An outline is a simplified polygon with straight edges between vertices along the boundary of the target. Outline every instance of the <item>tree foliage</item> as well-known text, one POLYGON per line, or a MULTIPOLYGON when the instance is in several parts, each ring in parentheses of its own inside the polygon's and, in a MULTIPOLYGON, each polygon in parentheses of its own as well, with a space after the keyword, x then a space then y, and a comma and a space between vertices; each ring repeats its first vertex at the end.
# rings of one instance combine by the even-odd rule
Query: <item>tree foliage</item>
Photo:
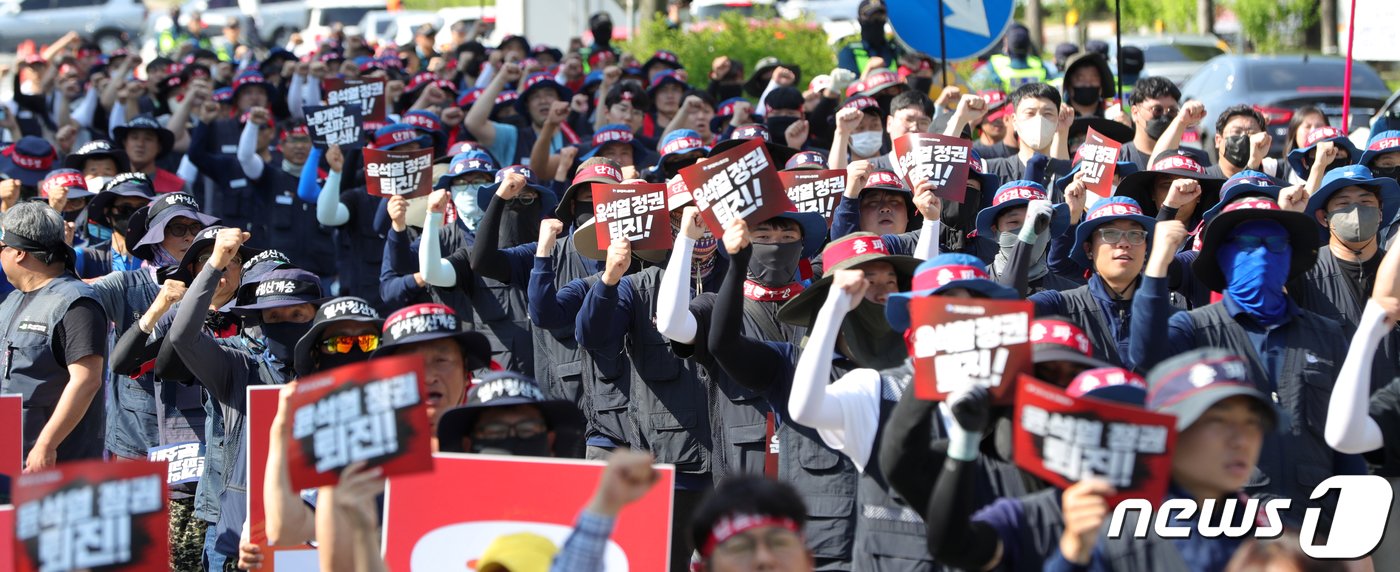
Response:
POLYGON ((636 39, 623 43, 622 47, 644 61, 659 48, 675 52, 688 72, 691 85, 702 87, 709 83, 708 72, 714 59, 722 55, 743 62, 747 74, 762 57, 774 56, 785 62, 800 65, 803 80, 828 72, 835 67, 835 52, 828 44, 826 35, 820 26, 810 22, 775 19, 749 19, 736 12, 725 13, 719 20, 695 24, 682 29, 671 29, 661 15, 646 23, 636 39))

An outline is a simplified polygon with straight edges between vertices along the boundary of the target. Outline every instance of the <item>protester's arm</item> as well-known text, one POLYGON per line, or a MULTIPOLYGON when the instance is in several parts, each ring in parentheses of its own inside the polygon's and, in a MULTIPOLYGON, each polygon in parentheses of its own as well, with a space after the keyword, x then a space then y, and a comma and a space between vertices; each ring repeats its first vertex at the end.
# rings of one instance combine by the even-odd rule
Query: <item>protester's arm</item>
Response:
POLYGON ((319 174, 318 167, 325 153, 322 149, 313 146, 308 157, 302 168, 299 178, 297 190, 298 197, 302 200, 309 203, 316 203, 320 190, 316 183, 319 174))
POLYGON ((1101 528, 1109 513, 1107 497, 1116 493, 1115 489, 1101 478, 1089 478, 1073 484, 1063 492, 1062 503, 1065 528, 1061 535, 1058 549, 1045 564, 1044 571, 1064 572, 1086 570, 1096 563, 1099 552, 1097 548, 1101 528))
POLYGON ((1159 158, 1166 154, 1176 150, 1180 147, 1181 140, 1186 130, 1194 127, 1200 123, 1205 116, 1206 112, 1204 104, 1199 101, 1189 101, 1182 106, 1181 110, 1169 125, 1167 129, 1158 139, 1152 150, 1148 165, 1155 164, 1159 158))
POLYGON ((86 91, 82 100, 76 108, 72 110, 71 117, 76 123, 84 128, 91 129, 94 117, 97 111, 98 97, 98 91, 94 88, 89 88, 86 91))
MULTIPOLYGON (((775 384, 791 379, 792 371, 791 360, 770 343, 743 335, 743 286, 749 261, 752 255, 752 246, 747 244, 732 255, 711 314, 711 323, 707 333, 707 351, 732 379, 742 386, 755 391, 765 391, 775 384)), ((729 245, 730 233, 726 232, 726 249, 729 245)))
MULTIPOLYGON (((1060 112, 1058 118, 1057 127, 1050 152, 1050 158, 1055 159, 1059 159, 1067 161, 1071 159, 1068 149, 1069 133, 1069 129, 1074 119, 1075 115, 1074 109, 1067 104, 1062 103, 1060 107, 1060 112)), ((1037 178, 1036 181, 1044 183, 1043 179, 1037 178)))
POLYGON ((194 106, 201 106, 203 102, 203 93, 202 88, 204 84, 201 80, 188 90, 184 99, 175 105, 166 126, 175 136, 172 150, 178 153, 184 153, 188 151, 190 144, 189 122, 194 106))
POLYGON ((836 123, 832 138, 830 150, 828 156, 828 166, 832 169, 846 169, 848 162, 848 139, 858 126, 864 115, 863 111, 852 108, 838 110, 835 117, 836 123))
POLYGON ((292 487, 287 457, 287 449, 294 442, 291 437, 290 402, 297 389, 297 382, 293 381, 279 389, 279 407, 272 423, 264 476, 263 499, 265 514, 265 528, 268 544, 272 546, 290 546, 303 544, 316 539, 315 515, 292 487))
MULTIPOLYGON (((287 94, 289 111, 293 119, 300 119, 304 118, 303 86, 306 80, 304 73, 299 68, 298 73, 293 74, 289 84, 287 94)), ((306 66, 307 64, 302 63, 298 66, 306 66)))
MULTIPOLYGON (((924 515, 929 553, 939 561, 959 569, 988 570, 1000 564, 1004 547, 996 531, 984 523, 972 520, 975 508, 975 480, 979 474, 977 459, 979 455, 978 443, 992 418, 985 388, 977 388, 971 391, 953 396, 948 401, 952 419, 948 426, 947 456, 943 459, 929 458, 926 466, 942 466, 941 471, 928 486, 932 491, 924 504, 910 504, 925 507, 924 515)), ((927 447, 916 439, 913 445, 927 447)), ((925 435, 922 431, 916 431, 913 436, 925 435)), ((896 489, 904 492, 897 483, 896 489)))
MULTIPOLYGON (((383 258, 380 271, 380 296, 386 304, 392 307, 402 307, 410 304, 413 297, 422 292, 426 283, 422 273, 417 270, 415 257, 411 249, 410 238, 405 230, 392 229, 386 236, 383 258)), ((397 208, 391 201, 390 210, 397 208)), ((420 241, 420 252, 423 245, 420 241)))
POLYGON ((459 279, 456 270, 450 262, 442 257, 439 236, 445 215, 445 209, 448 196, 445 190, 437 190, 430 198, 430 209, 419 244, 418 263, 422 281, 437 287, 448 288, 458 285, 459 279))
POLYGON ((937 417, 938 402, 918 398, 910 391, 906 391, 895 406, 889 419, 885 424, 879 447, 880 468, 888 483, 913 507, 926 507, 935 482, 929 479, 928 468, 940 466, 947 453, 948 441, 944 438, 930 443, 937 417))
POLYGON ((913 255, 923 260, 928 260, 938 256, 940 249, 942 200, 935 195, 933 182, 925 180, 914 187, 914 202, 923 219, 918 238, 913 255))
POLYGON ((976 124, 986 114, 986 101, 978 94, 963 94, 959 100, 955 111, 945 127, 943 135, 954 137, 961 137, 965 128, 970 124, 976 124))
POLYGON ((1170 303, 1167 281, 1169 267, 1186 236, 1186 228, 1178 221, 1158 221, 1154 228, 1151 254, 1144 268, 1142 282, 1134 295, 1132 304, 1133 318, 1130 322, 1129 360, 1138 371, 1146 371, 1168 357, 1190 349, 1193 337, 1190 329, 1189 318, 1179 319, 1170 303))
POLYGON ((867 161, 862 160, 852 162, 847 166, 846 189, 835 207, 830 232, 831 239, 835 240, 846 235, 860 230, 860 211, 859 196, 865 185, 866 180, 873 171, 873 165, 867 161))
POLYGON ((606 264, 600 280, 592 286, 577 317, 575 336, 581 347, 590 350, 600 350, 616 346, 628 331, 632 308, 632 295, 630 285, 623 286, 623 277, 630 265, 631 253, 630 243, 626 240, 619 240, 611 243, 608 248, 606 264))
POLYGON ((180 361, 188 367, 191 375, 209 390, 210 395, 222 404, 231 403, 234 368, 230 365, 237 360, 228 358, 227 352, 234 351, 221 346, 202 331, 203 322, 225 268, 250 234, 235 228, 219 230, 212 255, 189 288, 186 300, 181 304, 164 343, 172 346, 180 361))
POLYGON ((668 339, 684 344, 695 344, 698 330, 696 320, 689 308, 692 293, 690 283, 692 256, 696 240, 703 236, 703 222, 699 220, 699 209, 693 206, 684 208, 681 228, 676 238, 666 270, 663 274, 658 294, 656 322, 658 331, 668 339))
POLYGON ((186 291, 185 282, 167 279, 163 284, 152 303, 138 321, 127 330, 114 347, 111 355, 110 366, 111 371, 125 375, 131 375, 140 369, 142 365, 156 358, 159 350, 160 340, 152 338, 151 334, 155 332, 157 322, 177 303, 182 299, 186 291))
MULTIPOLYGON (((349 221, 350 215, 349 209, 340 199, 343 162, 343 155, 338 146, 332 145, 326 154, 326 158, 331 170, 317 196, 317 218, 319 223, 325 226, 336 227, 344 225, 349 221)), ((314 168, 314 163, 308 160, 307 167, 314 168)))
POLYGON ((471 267, 479 274, 509 285, 512 276, 510 262, 507 256, 499 247, 499 229, 507 201, 515 199, 525 187, 526 179, 518 173, 507 173, 497 189, 477 227, 476 240, 471 249, 471 267))
POLYGON ((653 457, 648 453, 619 449, 611 454, 593 497, 578 518, 575 527, 553 560, 550 572, 601 572, 609 537, 620 511, 628 505, 642 498, 660 478, 660 473, 652 469, 653 457))
POLYGON ((569 110, 569 103, 565 101, 558 101, 553 103, 547 113, 545 121, 538 133, 530 154, 530 165, 535 172, 542 173, 555 173, 557 165, 552 164, 551 149, 552 143, 561 123, 567 119, 569 110))
POLYGON ((339 484, 318 489, 317 509, 315 513, 315 529, 318 546, 318 555, 322 570, 354 570, 358 572, 385 570, 380 554, 379 516, 376 499, 385 490, 381 467, 365 468, 365 463, 361 461, 350 464, 344 469, 339 484))
POLYGON ((259 154, 258 143, 258 138, 261 125, 265 125, 268 117, 268 111, 262 108, 253 108, 249 113, 249 119, 245 124, 240 136, 236 155, 240 165, 248 178, 254 180, 260 179, 265 165, 259 154))
POLYGON ((489 147, 495 142, 496 134, 495 124, 489 119, 495 104, 495 100, 507 84, 519 80, 522 74, 520 66, 515 63, 508 63, 503 65, 501 71, 491 78, 490 82, 482 91, 466 115, 465 124, 468 130, 477 140, 481 145, 489 147))
POLYGON ((1393 298, 1372 298, 1366 305, 1349 349, 1340 369, 1330 398, 1324 436, 1329 446, 1341 453, 1356 454, 1365 453, 1384 446, 1384 435, 1376 420, 1368 414, 1370 402, 1371 372, 1377 347, 1394 327, 1394 316, 1400 315, 1400 301, 1393 298))
POLYGON ((671 120, 657 139, 662 140, 665 136, 673 131, 681 129, 688 129, 692 122, 692 114, 704 103, 698 96, 688 96, 684 99, 678 112, 674 114, 671 120))
POLYGON ((1315 158, 1306 178, 1305 188, 1309 197, 1320 189, 1328 167, 1336 157, 1338 153, 1338 147, 1331 141, 1322 141, 1315 146, 1315 158))
POLYGON ((847 313, 859 305, 868 287, 862 272, 855 270, 837 271, 826 300, 819 312, 809 336, 807 344, 801 354, 795 369, 789 408, 795 422, 813 428, 840 429, 844 422, 844 413, 840 405, 827 397, 828 381, 831 377, 832 354, 841 323, 847 313))

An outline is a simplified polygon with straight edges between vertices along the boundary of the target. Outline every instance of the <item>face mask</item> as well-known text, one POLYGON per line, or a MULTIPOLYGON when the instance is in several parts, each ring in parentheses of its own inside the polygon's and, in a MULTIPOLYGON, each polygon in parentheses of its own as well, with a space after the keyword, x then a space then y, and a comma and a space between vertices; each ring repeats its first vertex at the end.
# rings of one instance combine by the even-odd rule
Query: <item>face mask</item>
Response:
POLYGON ((1358 204, 1354 204, 1345 208, 1330 212, 1327 217, 1332 234, 1344 242, 1353 243, 1361 243, 1369 241, 1376 236, 1381 222, 1381 208, 1358 204))
POLYGON ((770 117, 766 119, 766 125, 773 140, 784 143, 786 142, 786 129, 798 121, 802 118, 796 117, 781 117, 770 117))
POLYGON ((723 101, 730 99, 743 96, 743 88, 742 84, 736 83, 722 83, 715 84, 716 100, 723 101))
POLYGON ((428 212, 429 202, 430 196, 423 196, 407 200, 409 201, 406 210, 406 222, 408 226, 419 228, 424 226, 428 212))
POLYGON ((1101 102, 1101 88, 1092 86, 1086 87, 1072 87, 1070 91, 1070 98, 1073 103, 1077 105, 1084 106, 1094 105, 1101 102))
POLYGON ((780 244, 753 244, 753 253, 748 265, 748 274, 754 281, 767 286, 786 286, 795 280, 803 249, 803 244, 800 240, 792 243, 780 244))
POLYGON ((96 176, 92 177, 86 177, 87 188, 95 192, 100 192, 103 187, 113 178, 111 177, 96 176))
POLYGON ((67 222, 75 222, 84 217, 86 212, 86 208, 73 211, 65 211, 61 213, 62 218, 67 222))
POLYGON ((1249 136, 1245 135, 1233 135, 1225 138, 1224 154, 1223 155, 1224 159, 1234 166, 1242 168, 1248 165, 1251 148, 1249 136))
POLYGON ((1350 158, 1342 157, 1339 156, 1332 161, 1326 168, 1324 172, 1329 172, 1336 169, 1348 166, 1351 164, 1350 158))
POLYGON ((1174 118, 1164 113, 1164 114, 1158 117, 1151 119, 1146 122, 1146 132, 1149 137, 1155 140, 1160 138, 1172 122, 1174 118))
POLYGON ((885 316, 885 306, 868 300, 862 300, 856 309, 847 314, 840 326, 841 339, 844 345, 844 353, 861 367, 885 369, 900 365, 909 355, 901 333, 893 330, 885 316))
POLYGON ((612 24, 603 24, 591 30, 595 42, 601 46, 605 46, 609 45, 611 38, 613 29, 612 24))
POLYGON ((574 213, 574 228, 580 228, 594 217, 594 210, 592 202, 576 201, 574 213))
MULTIPOLYGON (((1001 232, 997 238, 999 248, 994 258, 993 267, 999 276, 1009 271, 1012 251, 1020 242, 1017 231, 1001 232)), ((1045 255, 1049 244, 1049 232, 1040 234, 1037 241, 1032 247, 1030 267, 1028 273, 1028 279, 1035 280, 1045 276, 1048 272, 1048 268, 1045 255)))
POLYGON ((1016 131, 1022 142, 1031 148, 1038 151, 1047 149, 1051 143, 1055 128, 1055 124, 1049 119, 1042 116, 1036 116, 1035 118, 1019 120, 1016 124, 1016 131))
POLYGON ((117 213, 108 217, 112 230, 116 233, 125 236, 128 234, 128 222, 135 210, 128 207, 122 207, 117 209, 117 213))
POLYGON ((928 93, 931 91, 933 83, 933 77, 914 76, 908 80, 913 91, 921 93, 928 93))
MULTIPOLYGON (((1274 253, 1262 246, 1251 251, 1246 251, 1229 241, 1219 247, 1219 263, 1227 283, 1226 292, 1247 311, 1266 325, 1274 325, 1282 322, 1287 312, 1287 296, 1284 292, 1284 285, 1288 276, 1291 259, 1291 248, 1281 253, 1274 253)), ((1274 221, 1250 221, 1239 225, 1231 235, 1244 234, 1262 236, 1287 236, 1286 231, 1274 221)))
POLYGON ((349 353, 327 354, 317 354, 317 371, 324 371, 355 363, 366 361, 370 358, 370 354, 362 351, 357 347, 353 347, 349 353))
POLYGON ((311 328, 311 322, 302 323, 283 322, 271 324, 262 324, 260 328, 265 336, 264 342, 268 350, 284 364, 291 365, 294 355, 294 349, 297 343, 311 328))
POLYGON ((884 31, 885 23, 884 19, 872 19, 870 20, 861 20, 859 23, 861 30, 861 35, 863 42, 872 47, 878 47, 883 46, 888 42, 884 31))
POLYGON ((528 456, 543 457, 550 456, 548 441, 548 432, 528 438, 509 437, 497 439, 472 439, 471 448, 473 453, 506 454, 517 456, 528 456))
POLYGON ((853 154, 862 157, 872 157, 878 153, 883 143, 883 136, 881 132, 877 131, 856 132, 850 136, 850 147, 853 154))
POLYGON ((500 248, 507 248, 535 241, 538 237, 540 217, 541 202, 538 198, 527 206, 516 200, 509 201, 503 211, 498 236, 500 248))
POLYGON ((86 225, 87 235, 90 241, 96 242, 100 242, 109 240, 113 232, 110 228, 91 222, 86 225))
POLYGON ((1371 170, 1374 176, 1396 180, 1400 180, 1400 166, 1392 166, 1390 167, 1372 167, 1371 170))
POLYGON ((483 183, 452 185, 450 189, 453 203, 458 215, 464 222, 467 228, 474 231, 478 223, 484 217, 484 212, 477 203, 477 191, 486 184, 483 183))
POLYGON ((295 164, 288 160, 284 159, 282 163, 282 168, 285 173, 299 175, 303 169, 304 164, 295 164))

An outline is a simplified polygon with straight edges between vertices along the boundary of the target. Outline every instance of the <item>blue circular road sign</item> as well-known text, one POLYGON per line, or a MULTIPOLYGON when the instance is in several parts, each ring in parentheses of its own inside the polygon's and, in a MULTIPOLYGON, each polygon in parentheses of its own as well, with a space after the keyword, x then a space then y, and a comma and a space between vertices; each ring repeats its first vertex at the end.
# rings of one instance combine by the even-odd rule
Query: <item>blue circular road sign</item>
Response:
POLYGON ((885 0, 888 18, 901 40, 915 49, 937 60, 956 61, 971 58, 987 50, 998 42, 1011 22, 1014 10, 1014 0, 942 0, 944 33, 946 37, 947 57, 943 57, 939 32, 939 0, 885 0))

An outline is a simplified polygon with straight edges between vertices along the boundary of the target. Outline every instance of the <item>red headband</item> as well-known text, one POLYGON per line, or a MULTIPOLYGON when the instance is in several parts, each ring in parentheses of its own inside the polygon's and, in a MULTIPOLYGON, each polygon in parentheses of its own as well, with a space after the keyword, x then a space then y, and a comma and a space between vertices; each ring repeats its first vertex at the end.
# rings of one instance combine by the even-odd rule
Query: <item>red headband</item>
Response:
POLYGON ((702 558, 708 559, 716 547, 730 539, 750 530, 771 526, 783 528, 800 535, 800 529, 794 520, 789 518, 754 514, 729 515, 716 522, 700 551, 702 558))
POLYGON ((884 242, 880 237, 861 236, 853 239, 836 241, 823 251, 822 258, 827 269, 835 269, 840 263, 857 256, 869 254, 885 255, 889 254, 884 242))
POLYGON ((1065 347, 1089 357, 1092 353, 1092 344, 1084 332, 1074 324, 1057 320, 1036 320, 1031 324, 1030 338, 1031 344, 1051 344, 1065 347))
POLYGON ((989 276, 983 269, 967 265, 947 265, 926 270, 916 275, 913 281, 913 290, 935 290, 941 288, 954 281, 976 279, 989 280, 989 276))

